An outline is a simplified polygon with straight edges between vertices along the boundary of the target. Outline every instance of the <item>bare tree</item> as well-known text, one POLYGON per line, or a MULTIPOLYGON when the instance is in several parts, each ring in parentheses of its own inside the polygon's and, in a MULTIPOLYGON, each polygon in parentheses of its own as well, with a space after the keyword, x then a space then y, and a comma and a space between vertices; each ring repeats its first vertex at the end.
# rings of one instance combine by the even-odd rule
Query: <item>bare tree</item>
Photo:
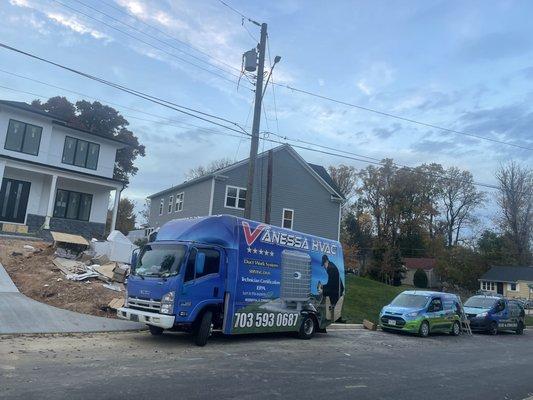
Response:
POLYGON ((468 223, 473 221, 473 213, 474 209, 483 203, 485 197, 484 193, 477 190, 474 185, 472 174, 467 171, 462 171, 455 167, 451 167, 445 171, 445 176, 442 180, 442 189, 441 196, 444 208, 446 239, 448 247, 458 243, 461 229, 468 223))
POLYGON ((501 209, 500 221, 500 225, 509 240, 509 244, 514 247, 516 254, 516 259, 521 263, 526 265, 532 260, 531 246, 533 227, 533 170, 522 167, 513 160, 506 165, 502 165, 495 174, 499 184, 499 190, 498 203, 501 209))
POLYGON ((329 166, 328 171, 333 180, 336 184, 340 190, 342 195, 349 201, 354 195, 356 190, 357 176, 357 171, 353 166, 349 166, 342 164, 337 167, 335 166, 329 166))
POLYGON ((194 168, 190 169, 186 175, 186 179, 189 180, 197 178, 208 174, 215 171, 226 167, 234 163, 230 158, 221 158, 211 162, 205 166, 198 166, 194 168))

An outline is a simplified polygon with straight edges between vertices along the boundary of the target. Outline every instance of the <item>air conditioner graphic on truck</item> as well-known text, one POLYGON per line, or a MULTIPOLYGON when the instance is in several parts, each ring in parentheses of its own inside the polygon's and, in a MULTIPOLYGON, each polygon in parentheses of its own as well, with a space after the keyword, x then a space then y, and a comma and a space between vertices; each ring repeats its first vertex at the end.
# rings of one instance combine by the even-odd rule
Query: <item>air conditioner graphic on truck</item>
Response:
POLYGON ((118 311, 118 317, 146 323, 152 334, 161 334, 164 329, 193 332, 197 345, 205 345, 212 329, 218 329, 226 334, 295 331, 303 338, 309 338, 339 317, 344 296, 344 270, 342 248, 338 242, 231 216, 223 215, 170 221, 160 229, 155 240, 144 246, 132 261, 132 271, 127 284, 126 305, 118 311))

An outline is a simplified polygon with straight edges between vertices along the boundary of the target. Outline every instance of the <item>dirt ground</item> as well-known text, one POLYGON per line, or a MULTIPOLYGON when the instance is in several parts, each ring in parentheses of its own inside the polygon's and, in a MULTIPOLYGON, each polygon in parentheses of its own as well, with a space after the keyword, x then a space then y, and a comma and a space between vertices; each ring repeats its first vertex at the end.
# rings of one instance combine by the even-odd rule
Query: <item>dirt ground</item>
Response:
POLYGON ((64 309, 98 316, 115 317, 115 311, 106 309, 112 299, 122 297, 124 292, 116 292, 102 287, 103 282, 95 278, 80 282, 67 280, 52 262, 54 250, 49 243, 42 241, 34 241, 0 238, 0 261, 19 290, 23 294, 35 300, 64 309), (34 252, 24 249, 23 245, 29 245, 42 251, 34 252), (22 253, 22 255, 13 255, 13 252, 22 253))

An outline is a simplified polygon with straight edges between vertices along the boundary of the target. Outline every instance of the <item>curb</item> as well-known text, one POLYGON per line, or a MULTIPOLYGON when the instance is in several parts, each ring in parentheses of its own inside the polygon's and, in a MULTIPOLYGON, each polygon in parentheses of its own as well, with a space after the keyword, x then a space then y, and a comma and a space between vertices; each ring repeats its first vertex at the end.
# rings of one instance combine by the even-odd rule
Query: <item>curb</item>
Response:
POLYGON ((329 330, 349 330, 360 329, 364 329, 363 324, 333 324, 329 326, 326 328, 329 330))

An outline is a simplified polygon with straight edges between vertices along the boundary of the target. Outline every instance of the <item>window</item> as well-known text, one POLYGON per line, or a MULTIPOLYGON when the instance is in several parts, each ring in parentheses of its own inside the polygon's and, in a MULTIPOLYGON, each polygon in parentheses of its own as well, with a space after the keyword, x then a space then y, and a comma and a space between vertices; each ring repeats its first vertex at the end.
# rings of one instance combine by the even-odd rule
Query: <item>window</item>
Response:
POLYGON ((495 282, 491 282, 483 281, 481 283, 481 288, 482 290, 491 291, 495 291, 495 282))
POLYGON ((219 272, 220 260, 220 255, 218 251, 214 249, 200 248, 191 248, 188 260, 184 278, 184 282, 191 281, 189 280, 197 279, 210 274, 215 274, 219 272), (201 274, 196 274, 195 266, 196 256, 199 252, 204 253, 205 257, 204 269, 201 274))
POLYGON ((174 197, 171 195, 169 198, 168 206, 167 209, 167 213, 171 213, 172 211, 174 201, 174 197))
POLYGON ((5 144, 5 149, 24 153, 37 156, 39 152, 40 143, 42 131, 42 127, 37 126, 14 120, 10 120, 5 144))
POLYGON ((83 193, 58 189, 56 193, 56 198, 54 210, 54 217, 86 221, 89 221, 92 202, 92 195, 83 193))
POLYGON ((184 194, 183 192, 176 195, 175 200, 174 210, 175 212, 179 212, 183 210, 184 194))
POLYGON ((246 194, 246 189, 233 186, 226 186, 225 207, 230 208, 240 209, 245 210, 246 194))
POLYGON ((429 308, 430 309, 434 312, 442 311, 443 309, 442 302, 440 298, 433 298, 431 302, 429 308))
POLYGON ((67 136, 65 139, 62 161, 65 164, 73 165, 81 167, 95 170, 97 169, 100 145, 98 144, 67 136))
POLYGON ((160 202, 159 213, 159 215, 162 215, 163 214, 164 204, 164 199, 162 198, 160 202))
POLYGON ((285 228, 293 230, 294 210, 290 209, 285 209, 284 207, 283 211, 282 220, 282 227, 285 228))
POLYGON ((508 286, 508 290, 513 291, 518 291, 518 284, 516 283, 510 283, 508 286))

